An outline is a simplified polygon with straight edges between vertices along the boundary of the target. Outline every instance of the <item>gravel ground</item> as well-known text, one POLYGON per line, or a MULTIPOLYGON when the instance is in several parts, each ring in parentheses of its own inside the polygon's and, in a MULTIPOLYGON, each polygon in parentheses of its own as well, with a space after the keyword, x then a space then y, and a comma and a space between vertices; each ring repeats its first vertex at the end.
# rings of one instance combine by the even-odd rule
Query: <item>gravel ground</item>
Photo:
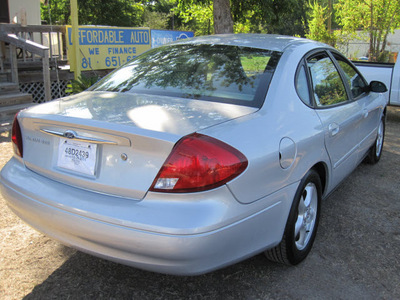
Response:
MULTIPOLYGON (((390 107, 383 156, 377 165, 360 165, 323 204, 322 218, 314 247, 306 261, 295 267, 288 267, 270 262, 261 254, 243 262, 209 274, 193 277, 177 277, 146 272, 93 257, 64 246, 23 224, 8 208, 0 195, 0 299, 99 299, 292 299, 400 299, 400 108, 390 107)), ((0 170, 12 154, 10 139, 6 132, 0 135, 0 170)))

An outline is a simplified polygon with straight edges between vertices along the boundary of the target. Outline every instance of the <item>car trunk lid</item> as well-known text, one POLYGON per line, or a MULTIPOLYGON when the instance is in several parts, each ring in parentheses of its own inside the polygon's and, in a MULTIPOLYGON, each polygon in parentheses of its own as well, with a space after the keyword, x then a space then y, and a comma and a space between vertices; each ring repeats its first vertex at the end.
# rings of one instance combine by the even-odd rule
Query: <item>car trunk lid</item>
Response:
POLYGON ((181 137, 197 131, 253 112, 258 109, 228 104, 159 96, 126 94, 103 92, 86 92, 31 108, 20 114, 19 119, 22 131, 25 164, 29 169, 57 181, 74 186, 102 193, 139 200, 143 198, 174 145, 181 137))

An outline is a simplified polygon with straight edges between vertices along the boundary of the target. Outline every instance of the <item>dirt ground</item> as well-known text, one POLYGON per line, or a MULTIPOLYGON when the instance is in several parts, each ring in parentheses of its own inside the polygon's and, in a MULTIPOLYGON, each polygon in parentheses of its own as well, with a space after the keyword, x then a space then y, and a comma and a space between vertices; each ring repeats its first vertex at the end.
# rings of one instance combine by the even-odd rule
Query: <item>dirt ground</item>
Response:
MULTIPOLYGON (((268 261, 262 254, 240 263, 212 273, 195 277, 178 277, 151 273, 103 260, 68 248, 32 229, 19 220, 6 206, 4 199, 0 195, 0 299, 208 299, 400 299, 400 108, 391 107, 389 111, 383 156, 377 165, 360 165, 323 204, 322 218, 314 247, 306 261, 295 267, 282 266, 268 261)), ((12 155, 10 139, 6 132, 0 135, 0 170, 12 155)))

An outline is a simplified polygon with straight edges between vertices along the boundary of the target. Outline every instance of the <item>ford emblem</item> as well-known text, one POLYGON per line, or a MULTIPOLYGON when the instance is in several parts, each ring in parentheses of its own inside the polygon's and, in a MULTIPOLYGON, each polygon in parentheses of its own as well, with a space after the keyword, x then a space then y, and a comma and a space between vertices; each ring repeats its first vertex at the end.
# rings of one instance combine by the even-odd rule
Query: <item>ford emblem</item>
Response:
POLYGON ((63 134, 64 137, 70 139, 74 139, 76 137, 76 133, 74 131, 68 130, 63 134))

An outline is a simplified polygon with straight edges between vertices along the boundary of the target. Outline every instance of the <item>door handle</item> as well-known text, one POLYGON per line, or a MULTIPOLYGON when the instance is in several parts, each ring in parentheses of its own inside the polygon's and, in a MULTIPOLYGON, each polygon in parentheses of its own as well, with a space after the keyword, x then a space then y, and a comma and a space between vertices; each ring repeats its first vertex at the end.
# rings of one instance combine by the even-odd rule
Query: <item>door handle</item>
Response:
POLYGON ((365 109, 367 108, 363 109, 363 117, 366 118, 367 118, 369 113, 367 109, 365 109))
POLYGON ((328 127, 329 133, 330 131, 331 136, 335 136, 339 131, 339 129, 340 129, 338 124, 336 123, 331 123, 328 127))

